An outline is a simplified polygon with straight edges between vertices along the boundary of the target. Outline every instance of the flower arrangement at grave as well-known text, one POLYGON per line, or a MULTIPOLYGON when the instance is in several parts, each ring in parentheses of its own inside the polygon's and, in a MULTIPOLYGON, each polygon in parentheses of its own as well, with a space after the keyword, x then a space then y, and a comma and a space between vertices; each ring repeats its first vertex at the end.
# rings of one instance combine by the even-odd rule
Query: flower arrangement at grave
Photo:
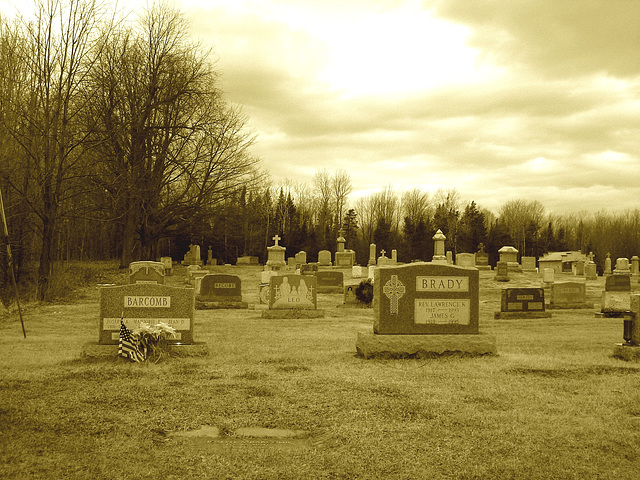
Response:
POLYGON ((356 299, 363 304, 369 306, 373 303, 373 286, 370 280, 364 280, 356 287, 355 292, 356 299))
POLYGON ((132 331, 127 330, 122 322, 121 326, 119 348, 118 354, 135 362, 151 361, 156 363, 169 354, 170 349, 169 338, 175 337, 176 332, 174 328, 165 323, 161 322, 153 326, 142 322, 140 326, 132 331))

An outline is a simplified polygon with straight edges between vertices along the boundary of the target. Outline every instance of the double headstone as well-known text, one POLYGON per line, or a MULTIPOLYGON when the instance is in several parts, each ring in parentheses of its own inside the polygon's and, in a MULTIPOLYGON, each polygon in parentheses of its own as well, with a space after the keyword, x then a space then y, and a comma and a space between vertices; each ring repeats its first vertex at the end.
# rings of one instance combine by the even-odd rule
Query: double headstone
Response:
POLYGON ((575 282, 560 282, 552 284, 552 289, 551 308, 560 309, 576 309, 593 308, 593 303, 587 303, 586 294, 586 284, 582 282, 573 281, 575 282))
POLYGON ((501 294, 501 310, 494 315, 495 318, 546 318, 551 317, 551 313, 545 310, 545 297, 543 288, 503 288, 501 294))
POLYGON ((162 322, 176 329, 176 337, 171 339, 169 343, 193 344, 193 324, 195 303, 194 290, 190 288, 181 288, 158 284, 132 284, 128 285, 101 287, 100 292, 99 344, 118 344, 121 318, 128 329, 132 330, 139 327, 142 322, 153 326, 162 322))

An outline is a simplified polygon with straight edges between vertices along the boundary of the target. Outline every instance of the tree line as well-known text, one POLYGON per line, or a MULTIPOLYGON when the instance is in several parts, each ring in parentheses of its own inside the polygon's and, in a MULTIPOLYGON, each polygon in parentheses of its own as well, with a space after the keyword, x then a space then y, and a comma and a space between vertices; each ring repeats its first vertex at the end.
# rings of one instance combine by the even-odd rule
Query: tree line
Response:
MULTIPOLYGON (((399 261, 430 260, 434 254, 432 237, 439 228, 447 237, 446 248, 454 253, 476 252, 482 243, 495 265, 500 247, 513 244, 522 255, 538 257, 547 252, 569 250, 593 251, 601 271, 607 253, 615 257, 630 257, 640 252, 639 230, 640 212, 550 215, 540 202, 518 199, 507 202, 495 213, 471 201, 464 201, 454 187, 430 193, 417 188, 401 193, 390 187, 355 199, 349 172, 318 170, 310 184, 292 182, 272 183, 249 150, 254 138, 247 130, 243 112, 225 101, 209 51, 188 37, 188 26, 180 13, 165 6, 152 5, 134 22, 119 17, 94 0, 36 0, 34 18, 0 19, 0 187, 5 199, 15 266, 21 283, 33 289, 37 299, 46 299, 48 287, 62 261, 118 259, 124 268, 133 260, 154 260, 167 255, 179 261, 192 243, 200 244, 205 253, 209 246, 219 262, 234 263, 240 255, 258 256, 263 263, 273 236, 278 234, 290 257, 304 249, 312 262, 320 250, 336 251, 336 239, 341 234, 361 265, 368 263, 370 243, 376 243, 377 251, 397 249, 399 261)), ((8 285, 7 255, 0 257, 4 286, 8 285)))

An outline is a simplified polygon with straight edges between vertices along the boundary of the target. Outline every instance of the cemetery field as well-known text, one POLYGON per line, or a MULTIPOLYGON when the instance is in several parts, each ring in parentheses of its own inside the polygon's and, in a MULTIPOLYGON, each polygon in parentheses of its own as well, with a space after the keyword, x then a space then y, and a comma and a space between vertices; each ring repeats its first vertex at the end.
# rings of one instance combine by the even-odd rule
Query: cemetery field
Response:
MULTIPOLYGON (((605 281, 587 282, 587 295, 595 308, 553 311, 551 319, 496 319, 502 287, 540 287, 541 276, 533 273, 515 274, 508 284, 493 281, 493 272, 480 271, 480 332, 496 336, 498 356, 388 360, 359 358, 354 347, 358 332, 372 332, 373 309, 343 306, 341 294, 318 294, 318 308, 326 311, 323 319, 264 319, 256 308, 261 267, 216 267, 216 271, 240 276, 247 310, 196 310, 194 338, 209 344, 209 356, 170 358, 157 363, 134 364, 122 359, 91 360, 79 358, 84 344, 98 340, 98 280, 75 293, 74 301, 56 304, 27 304, 24 317, 28 337, 24 340, 16 312, 2 316, 0 326, 0 478, 175 479, 200 478, 261 479, 416 478, 636 479, 640 470, 640 365, 611 358, 614 344, 622 341, 622 319, 595 318, 605 281), (209 436, 180 436, 188 433, 209 432, 209 436), (253 428, 254 437, 243 436, 244 428, 253 428)), ((101 277, 124 284, 125 276, 109 263, 101 277)), ((169 285, 185 285, 186 270, 179 266, 167 280, 169 285)), ((632 283, 633 293, 640 293, 640 285, 632 283)))

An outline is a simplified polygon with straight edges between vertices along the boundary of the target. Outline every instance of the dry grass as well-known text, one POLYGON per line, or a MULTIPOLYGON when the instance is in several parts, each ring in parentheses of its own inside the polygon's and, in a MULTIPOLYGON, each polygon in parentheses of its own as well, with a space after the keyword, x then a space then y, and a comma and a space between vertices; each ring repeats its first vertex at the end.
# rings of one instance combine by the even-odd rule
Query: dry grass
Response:
MULTIPOLYGON (((29 305, 25 317, 28 338, 24 341, 16 316, 7 316, 0 322, 0 340, 0 477, 7 478, 446 478, 637 478, 640 465, 640 366, 610 358, 614 343, 621 341, 622 321, 594 318, 594 310, 554 311, 553 318, 532 320, 493 320, 502 284, 494 283, 490 272, 481 272, 481 329, 498 337, 498 357, 415 360, 364 360, 355 356, 356 333, 371 331, 372 313, 369 309, 339 307, 339 295, 319 295, 319 307, 326 311, 326 318, 309 320, 263 320, 258 310, 197 311, 195 326, 197 340, 208 342, 212 354, 205 358, 174 358, 156 365, 140 365, 117 361, 85 361, 78 359, 83 343, 97 340, 98 308, 96 287, 82 291, 79 304, 29 305), (192 429, 209 424, 227 432, 249 426, 303 430, 322 440, 307 449, 240 448, 222 453, 166 436, 168 432, 192 429)), ((220 271, 241 272, 245 300, 256 304, 259 269, 220 267, 220 271)), ((511 283, 513 287, 539 282, 530 273, 511 283)), ((598 302, 601 283, 588 289, 593 301, 598 302)), ((180 268, 170 282, 181 284, 180 268)))

